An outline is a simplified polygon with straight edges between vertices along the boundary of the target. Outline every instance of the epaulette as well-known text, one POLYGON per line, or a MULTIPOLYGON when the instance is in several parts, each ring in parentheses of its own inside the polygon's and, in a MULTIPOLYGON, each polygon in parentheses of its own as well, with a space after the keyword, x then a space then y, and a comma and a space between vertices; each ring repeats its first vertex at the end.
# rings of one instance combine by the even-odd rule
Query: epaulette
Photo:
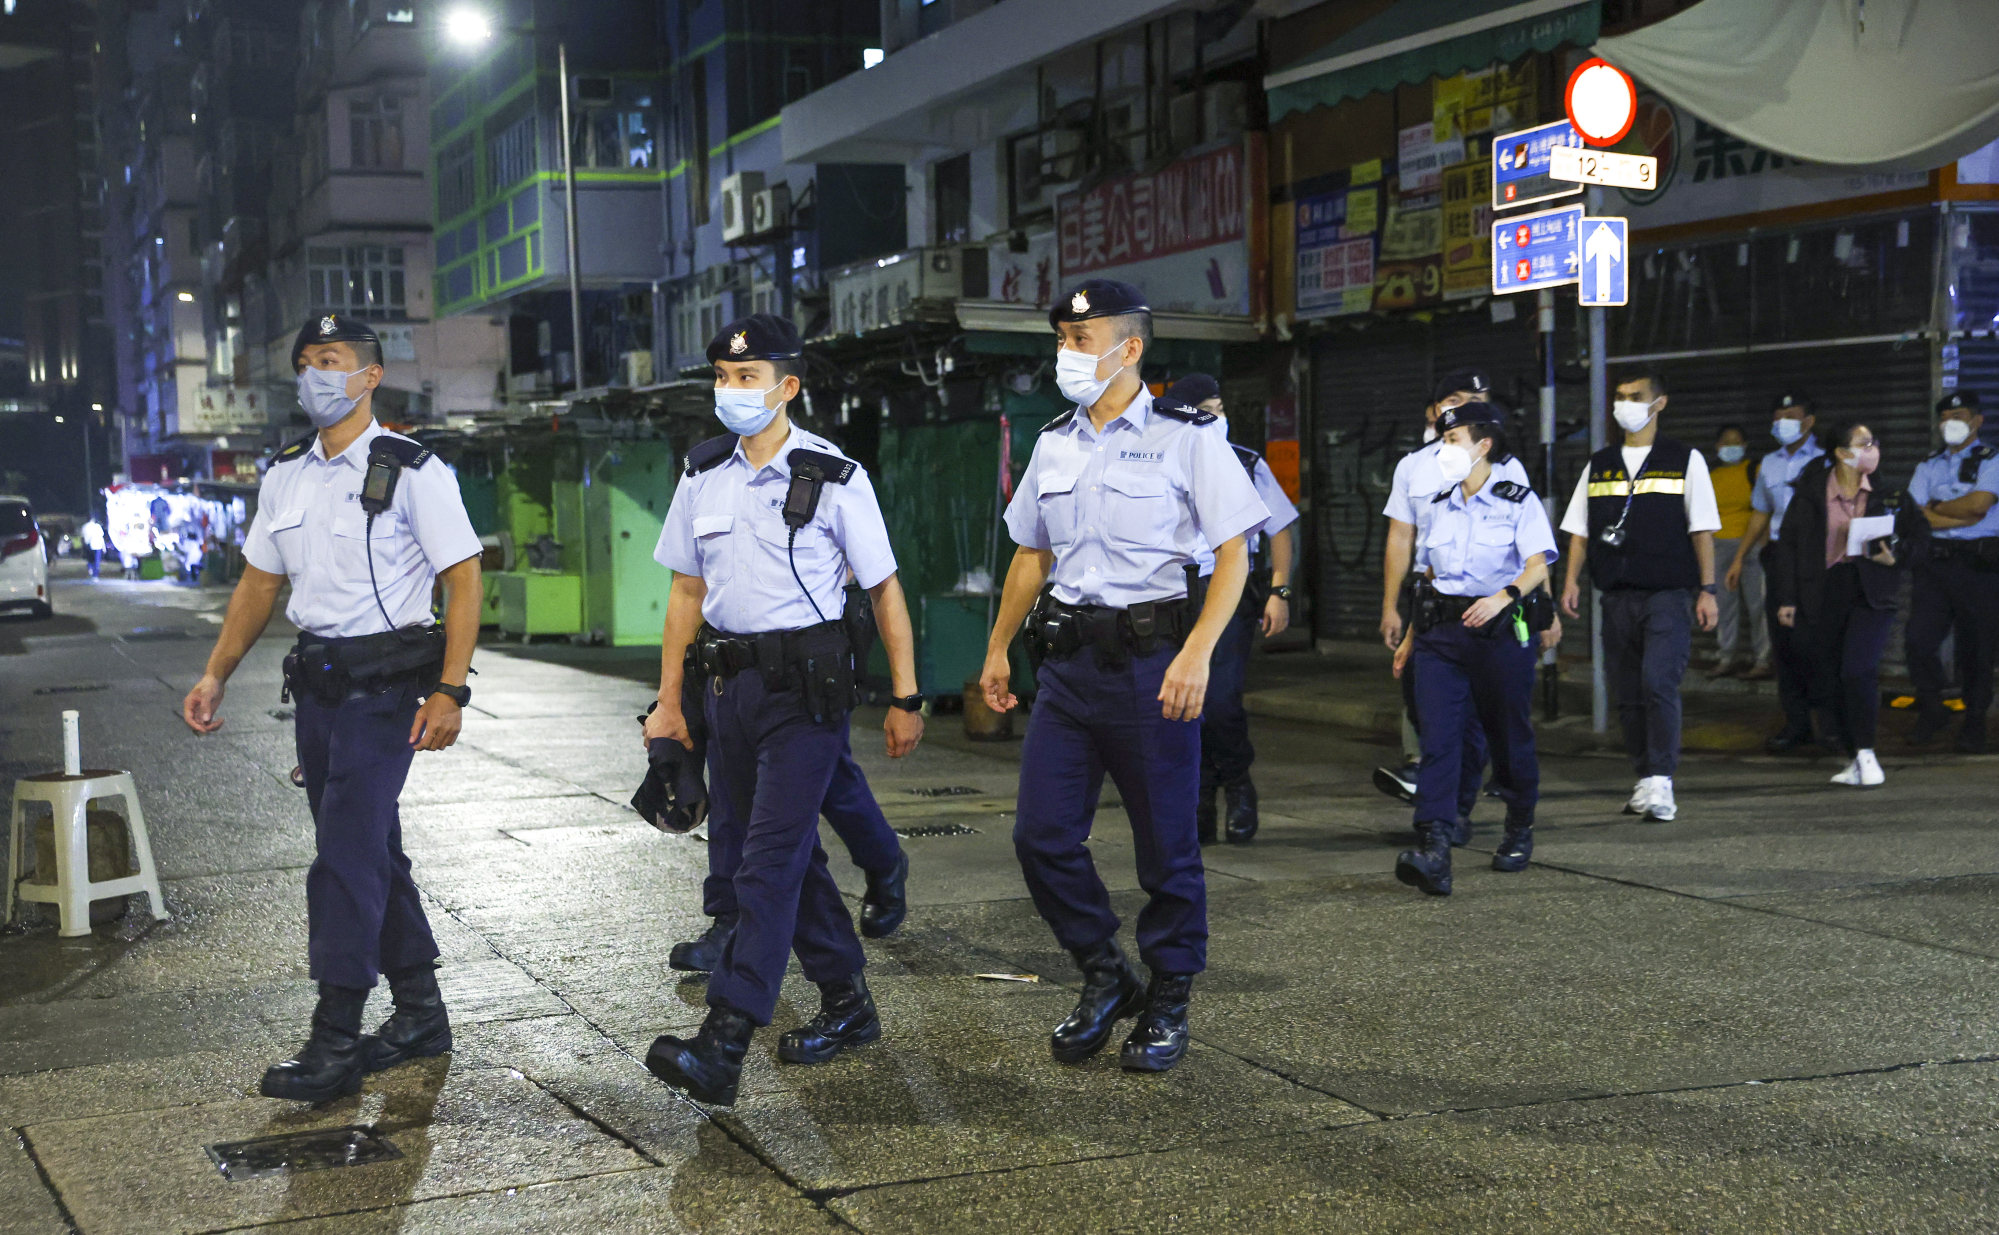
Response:
POLYGON ((1982 442, 1973 446, 1965 452, 1959 468, 1959 483, 1974 483, 1977 479, 1977 473, 1983 462, 1993 457, 1997 452, 1990 446, 1982 442))
POLYGON ((1235 451, 1239 461, 1248 473, 1253 477, 1256 467, 1262 458, 1259 453, 1249 448, 1231 442, 1231 447, 1235 451))
POLYGON ((304 455, 310 448, 317 435, 316 431, 288 444, 279 450, 272 460, 273 464, 289 462, 304 455))
POLYGON ((1203 411, 1183 403, 1163 398, 1154 399, 1153 410, 1172 419, 1200 426, 1206 426, 1214 423, 1220 418, 1216 413, 1203 411))
POLYGON ((795 474, 802 466, 816 466, 822 471, 826 482, 845 485, 859 467, 855 461, 841 456, 814 450, 799 448, 790 452, 787 457, 788 464, 795 474))
POLYGON ((405 467, 412 469, 420 468, 434 456, 434 451, 413 439, 385 433, 375 439, 370 448, 371 454, 378 450, 393 456, 405 467))
POLYGON ((1533 493, 1529 486, 1510 481, 1501 481, 1493 485, 1493 492, 1495 496, 1512 503, 1520 503, 1533 493))
POLYGON ((1457 486, 1447 486, 1435 495, 1431 500, 1432 505, 1446 501, 1450 497, 1452 490, 1457 486))
POLYGON ((1044 433, 1061 429, 1071 423, 1077 410, 1072 407, 1049 422, 1038 431, 1044 433))
POLYGON ((739 439, 735 434, 724 434, 701 442, 690 450, 685 471, 686 477, 691 478, 718 465, 732 455, 739 439))

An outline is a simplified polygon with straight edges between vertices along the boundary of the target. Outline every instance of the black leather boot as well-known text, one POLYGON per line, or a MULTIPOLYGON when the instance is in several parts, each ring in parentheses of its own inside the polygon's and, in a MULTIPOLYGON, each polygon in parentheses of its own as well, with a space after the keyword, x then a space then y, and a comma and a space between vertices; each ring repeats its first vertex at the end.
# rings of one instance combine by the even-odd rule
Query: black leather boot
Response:
POLYGON ((320 997, 313 1017, 310 1037, 296 1057, 272 1066, 263 1076, 259 1091, 267 1097, 320 1104, 360 1092, 364 1073, 360 1029, 363 1012, 370 990, 320 983, 320 997))
POLYGON ((691 972, 711 972, 720 965, 724 951, 736 927, 738 915, 730 914, 715 918, 705 932, 695 940, 675 944, 669 954, 669 967, 675 970, 691 972))
POLYGON ((1146 1006, 1122 1048, 1121 1065, 1127 1071, 1163 1072, 1175 1066, 1185 1054, 1189 1041, 1188 1012, 1192 975, 1154 974, 1147 993, 1146 1006))
POLYGON ((712 1006, 693 1040, 684 1040, 672 1035, 662 1035, 652 1044, 645 1061, 646 1068, 667 1085, 682 1090, 703 1103, 730 1107, 736 1100, 742 1067, 755 1026, 749 1017, 727 1006, 712 1006))
POLYGON ((805 1025, 780 1036, 778 1055, 785 1063, 818 1064, 829 1062, 845 1049, 874 1042, 881 1037, 881 1027, 875 1003, 862 975, 858 972, 849 978, 821 984, 821 1011, 805 1025))
POLYGON ((1450 826, 1433 822, 1419 824, 1420 848, 1400 853, 1395 869, 1396 879, 1432 895, 1447 896, 1451 891, 1451 863, 1450 826))
POLYGON ((1083 992, 1076 1008, 1051 1034, 1051 1053, 1058 1063, 1079 1063, 1093 1056, 1107 1042, 1117 1020, 1133 1016, 1144 1006, 1146 991, 1114 937, 1096 946, 1072 951, 1084 978, 1083 992))
POLYGON ((1504 834, 1492 860, 1492 868, 1496 871, 1511 873, 1519 872, 1529 864, 1533 848, 1532 819, 1520 820, 1509 816, 1506 822, 1504 834))
POLYGON ((1246 775, 1238 782, 1224 786, 1224 797, 1227 809, 1226 824, 1226 841, 1232 844, 1244 844, 1253 839, 1259 827, 1258 798, 1253 781, 1246 775))
POLYGON ((1217 825, 1217 811, 1215 799, 1215 786, 1210 783, 1203 783, 1200 787, 1196 810, 1197 838, 1199 845, 1211 845, 1218 840, 1217 825))
POLYGON ((362 1037, 363 1069, 371 1073, 391 1068, 413 1059, 437 1056, 452 1051, 452 1035, 446 1010, 437 984, 434 965, 427 964, 389 977, 394 1009, 375 1034, 362 1037))
POLYGON ((898 855, 897 865, 889 873, 878 875, 872 872, 865 872, 866 890, 862 899, 862 911, 860 917, 860 933, 870 939, 886 937, 900 926, 907 914, 906 887, 909 864, 906 852, 898 855))

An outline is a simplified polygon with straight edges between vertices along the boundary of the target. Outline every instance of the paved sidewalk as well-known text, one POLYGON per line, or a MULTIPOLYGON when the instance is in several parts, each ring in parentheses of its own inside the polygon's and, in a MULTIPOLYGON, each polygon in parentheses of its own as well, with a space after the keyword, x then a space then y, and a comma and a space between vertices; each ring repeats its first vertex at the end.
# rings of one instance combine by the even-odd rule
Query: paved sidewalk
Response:
MULTIPOLYGON (((297 1232, 1009 1231, 1993 1231, 1999 1219, 1999 851, 1993 832, 1994 761, 1890 757, 1888 789, 1861 794, 1826 786, 1833 763, 1696 755, 1680 775, 1681 822, 1644 825, 1616 813, 1631 785, 1620 760, 1597 753, 1548 757, 1536 865, 1514 877, 1487 870, 1498 811, 1488 809, 1447 901, 1417 896, 1389 874, 1408 816, 1367 785, 1392 745, 1363 731, 1266 717, 1256 724, 1266 828, 1253 845, 1209 850, 1213 968, 1195 984, 1193 1051, 1160 1078, 1120 1073, 1113 1052, 1077 1068, 1050 1063, 1044 1037, 1074 1000, 1075 974, 1025 899, 1009 838, 1019 743, 971 744, 942 716, 917 756, 893 766, 880 754, 878 710, 857 717, 855 747, 897 827, 964 826, 911 840, 913 912, 902 932, 867 949, 887 1036, 824 1069, 778 1066, 775 1035, 813 1012, 817 994, 793 972, 774 1029, 757 1037, 739 1106, 711 1113, 659 1086, 639 1064, 653 1035, 699 1022, 703 990, 665 968, 668 947, 697 929, 701 844, 656 833, 624 807, 642 767, 633 718, 648 695, 645 654, 545 646, 483 649, 462 746, 419 759, 402 804, 407 838, 446 959, 441 978, 458 1032, 456 1054, 372 1078, 361 1097, 314 1110, 255 1096, 261 1069, 297 1046, 314 995, 305 974, 303 881, 312 841, 275 676, 285 637, 273 630, 231 685, 221 734, 197 740, 174 715, 217 627, 224 593, 62 577, 52 622, 0 622, 0 783, 58 762, 60 708, 82 709, 88 762, 131 768, 144 796, 172 918, 63 942, 44 924, 0 939, 0 1232, 297 1232), (203 1153, 218 1141, 371 1124, 402 1153, 392 1162, 229 1183, 203 1153), (1034 984, 977 980, 993 970, 1041 975, 1034 984)), ((1127 921, 1138 907, 1128 831, 1108 804, 1093 847, 1127 921)), ((1307 673, 1303 656, 1260 660, 1261 699, 1307 673)), ((843 887, 861 888, 828 836, 843 887)))

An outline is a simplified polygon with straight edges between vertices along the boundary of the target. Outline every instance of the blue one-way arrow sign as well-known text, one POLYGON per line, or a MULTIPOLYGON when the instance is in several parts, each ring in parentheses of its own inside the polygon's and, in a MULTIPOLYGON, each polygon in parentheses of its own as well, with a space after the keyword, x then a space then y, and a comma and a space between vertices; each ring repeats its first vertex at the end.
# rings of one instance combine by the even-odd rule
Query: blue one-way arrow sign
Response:
POLYGON ((1580 304, 1587 307, 1624 306, 1628 301, 1629 268, 1628 221, 1621 217, 1585 217, 1582 228, 1582 267, 1578 291, 1580 304))

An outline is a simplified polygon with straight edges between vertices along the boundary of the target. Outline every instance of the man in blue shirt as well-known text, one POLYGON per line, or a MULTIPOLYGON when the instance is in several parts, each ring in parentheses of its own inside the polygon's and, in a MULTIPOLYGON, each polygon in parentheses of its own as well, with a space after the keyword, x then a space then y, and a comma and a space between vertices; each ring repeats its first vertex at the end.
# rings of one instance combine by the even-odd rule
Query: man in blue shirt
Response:
POLYGON ((1176 1066, 1188 1046, 1187 1008, 1193 976, 1206 966, 1205 878, 1196 832, 1202 713, 1214 650, 1237 608, 1249 568, 1244 535, 1271 518, 1212 413, 1152 398, 1138 374, 1151 334, 1151 312, 1138 288, 1095 278, 1058 300, 1049 320, 1059 337, 1056 372, 1059 387, 1077 405, 1043 428, 1005 520, 1016 545, 980 682, 988 704, 998 713, 1011 709, 1009 645, 1024 622, 1041 659, 1038 693, 1025 737, 1014 840, 1031 898, 1085 976, 1080 1004, 1050 1037, 1055 1060, 1078 1064, 1102 1048, 1119 1019, 1139 1015, 1120 1057, 1126 1070, 1157 1072, 1176 1066), (1140 884, 1149 896, 1138 922, 1139 951, 1153 976, 1142 986, 1115 940, 1120 923, 1088 849, 1095 783, 1107 771, 1131 816, 1140 884), (1217 561, 1204 601, 1199 599, 1197 558, 1205 543, 1217 561))
MULTIPOLYGON (((1752 511, 1749 524, 1724 579, 1729 590, 1738 588, 1748 556, 1757 554, 1767 580, 1773 567, 1771 559, 1792 494, 1792 485, 1808 464, 1825 453, 1813 433, 1815 422, 1811 401, 1801 392, 1780 393, 1773 401, 1771 434, 1780 446, 1760 460, 1751 499, 1752 511)), ((1765 745, 1771 753, 1782 754, 1813 742, 1810 690, 1813 673, 1808 650, 1799 643, 1792 628, 1778 623, 1773 591, 1766 589, 1764 617, 1772 651, 1771 669, 1765 673, 1754 669, 1743 675, 1745 680, 1761 680, 1775 673, 1785 720, 1784 728, 1765 745)))
POLYGON ((1956 748, 1967 753, 1981 753, 1986 747, 1987 714, 1992 702, 1995 645, 1999 645, 1999 453, 1979 440, 1983 414, 1975 391, 1946 395, 1936 406, 1944 448, 1917 466, 1908 491, 1932 525, 1928 552, 1915 561, 1911 609, 1906 630, 1906 659, 1915 690, 1918 716, 1910 740, 1920 746, 1936 739, 1950 718, 1941 701, 1944 679, 1939 647, 1946 633, 1954 638, 1956 669, 1965 710, 1956 748))

